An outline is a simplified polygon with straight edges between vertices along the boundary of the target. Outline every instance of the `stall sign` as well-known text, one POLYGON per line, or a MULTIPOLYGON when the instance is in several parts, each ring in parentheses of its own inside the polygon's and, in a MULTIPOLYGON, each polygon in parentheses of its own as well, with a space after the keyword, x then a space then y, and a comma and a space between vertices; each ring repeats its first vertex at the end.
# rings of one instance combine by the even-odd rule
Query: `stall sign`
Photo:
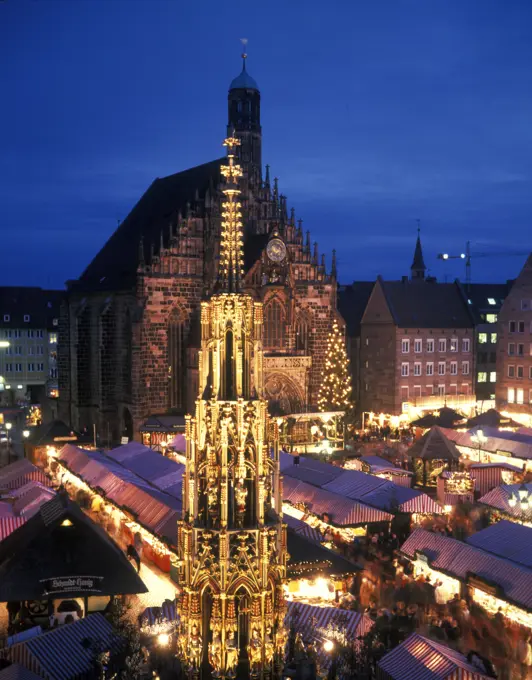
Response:
POLYGON ((41 579, 40 581, 43 585, 43 593, 47 595, 73 592, 74 591, 102 593, 102 582, 104 577, 100 576, 67 576, 49 579, 41 579))
POLYGON ((53 441, 56 442, 63 442, 76 441, 78 440, 77 436, 73 435, 69 436, 57 437, 54 437, 53 441))
POLYGON ((495 584, 489 583, 479 577, 474 575, 468 574, 468 578, 467 581, 468 585, 474 588, 494 597, 499 597, 501 593, 500 592, 500 588, 495 584))
POLYGON ((496 454, 501 456, 508 457, 513 457, 513 455, 511 452, 498 449, 496 450, 496 454))
POLYGON ((124 436, 124 437, 121 438, 121 445, 127 445, 129 442, 129 438, 124 436))

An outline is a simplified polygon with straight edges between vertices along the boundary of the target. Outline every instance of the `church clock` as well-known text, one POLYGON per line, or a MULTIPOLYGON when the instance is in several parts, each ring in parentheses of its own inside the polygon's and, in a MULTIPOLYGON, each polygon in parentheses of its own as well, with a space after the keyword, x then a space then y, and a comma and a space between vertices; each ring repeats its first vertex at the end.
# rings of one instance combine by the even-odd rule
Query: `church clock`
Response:
POLYGON ((278 263, 283 261, 286 256, 286 247, 284 243, 280 238, 274 238, 270 240, 267 246, 267 254, 270 260, 278 263))

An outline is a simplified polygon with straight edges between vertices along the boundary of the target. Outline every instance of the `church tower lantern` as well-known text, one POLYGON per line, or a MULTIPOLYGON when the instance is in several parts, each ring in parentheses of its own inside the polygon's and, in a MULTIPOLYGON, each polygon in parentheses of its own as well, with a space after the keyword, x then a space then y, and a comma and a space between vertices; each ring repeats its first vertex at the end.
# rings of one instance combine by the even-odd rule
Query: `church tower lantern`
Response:
POLYGON ((286 570, 286 529, 282 521, 278 426, 267 417, 267 402, 263 399, 262 358, 263 304, 240 291, 243 276, 242 227, 239 181, 242 171, 236 160, 240 140, 232 136, 225 140, 228 163, 221 169, 225 179, 218 289, 201 307, 201 347, 199 359, 199 393, 194 417, 186 418, 186 467, 183 482, 183 518, 178 524, 178 565, 181 594, 178 607, 180 616, 179 651, 189 679, 240 678, 275 680, 281 677, 285 637, 283 621, 285 612, 283 588, 286 570))
POLYGON ((242 38, 244 49, 242 56, 243 63, 241 72, 230 84, 228 96, 228 117, 227 136, 235 135, 241 142, 238 151, 238 159, 248 179, 250 187, 256 189, 260 188, 262 179, 262 132, 260 118, 260 93, 257 83, 248 73, 246 67, 247 55, 245 51, 247 40, 242 38))

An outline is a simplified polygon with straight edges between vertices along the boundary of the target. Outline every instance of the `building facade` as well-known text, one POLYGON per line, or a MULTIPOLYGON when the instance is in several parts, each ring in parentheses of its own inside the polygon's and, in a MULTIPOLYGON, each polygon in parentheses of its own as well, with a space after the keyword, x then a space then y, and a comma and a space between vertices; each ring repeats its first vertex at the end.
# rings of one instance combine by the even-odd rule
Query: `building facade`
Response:
POLYGON ((501 308, 498 319, 497 367, 496 405, 498 410, 510 413, 512 418, 519 420, 528 425, 532 426, 532 253, 513 285, 501 308))
POLYGON ((419 235, 410 278, 388 282, 379 277, 370 296, 360 324, 360 398, 359 411, 397 416, 410 410, 436 409, 445 405, 471 408, 474 403, 474 323, 459 283, 438 283, 433 279, 426 279, 419 235))
POLYGON ((30 287, 1 287, 0 292, 0 403, 4 406, 13 406, 18 404, 41 403, 57 399, 58 381, 57 354, 60 307, 64 292, 30 287))
MULTIPOLYGON (((95 425, 97 430, 111 432, 111 439, 136 435, 142 422, 152 414, 190 412, 198 389, 201 301, 215 290, 224 197, 221 182, 221 158, 183 172, 155 180, 78 280, 69 282, 67 303, 63 305, 60 323, 61 344, 59 361, 61 417, 78 430, 95 425)), ((277 178, 271 180, 269 165, 263 177, 262 158, 261 98, 257 84, 247 72, 245 57, 242 72, 231 84, 228 97, 228 133, 239 139, 238 160, 243 169, 241 202, 244 231, 244 289, 264 306, 264 393, 274 411, 284 413, 301 411, 315 403, 325 354, 326 339, 336 312, 336 266, 333 258, 329 268, 292 210, 288 213, 286 197, 280 193, 277 178)))

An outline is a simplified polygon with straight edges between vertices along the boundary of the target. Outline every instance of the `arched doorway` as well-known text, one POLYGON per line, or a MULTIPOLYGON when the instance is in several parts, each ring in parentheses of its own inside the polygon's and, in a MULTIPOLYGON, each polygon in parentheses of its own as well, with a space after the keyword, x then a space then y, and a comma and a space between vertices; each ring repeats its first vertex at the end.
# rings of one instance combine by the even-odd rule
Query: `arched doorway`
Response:
POLYGON ((300 389, 295 382, 285 375, 281 373, 273 373, 266 376, 264 386, 264 394, 266 399, 269 403, 269 410, 272 415, 285 415, 302 412, 304 400, 300 389))
POLYGON ((128 408, 124 408, 123 413, 123 436, 128 438, 131 441, 133 438, 134 431, 133 430, 133 419, 131 414, 128 408))

